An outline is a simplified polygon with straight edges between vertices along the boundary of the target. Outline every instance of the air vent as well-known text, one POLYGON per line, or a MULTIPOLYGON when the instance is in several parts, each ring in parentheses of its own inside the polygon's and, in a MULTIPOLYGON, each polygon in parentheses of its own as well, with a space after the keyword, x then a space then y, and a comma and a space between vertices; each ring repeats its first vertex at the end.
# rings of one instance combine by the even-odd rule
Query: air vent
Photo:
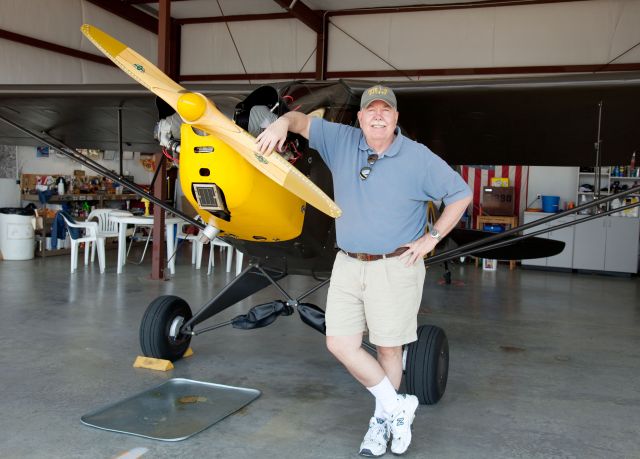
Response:
POLYGON ((215 150, 213 146, 197 146, 199 147, 194 147, 194 152, 198 154, 205 153, 211 153, 215 150))

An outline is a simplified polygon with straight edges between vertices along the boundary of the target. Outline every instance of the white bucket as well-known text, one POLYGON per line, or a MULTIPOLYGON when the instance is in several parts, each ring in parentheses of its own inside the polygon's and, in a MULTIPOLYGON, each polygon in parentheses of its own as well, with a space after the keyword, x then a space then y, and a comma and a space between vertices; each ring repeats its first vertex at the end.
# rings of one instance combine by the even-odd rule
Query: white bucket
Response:
POLYGON ((35 242, 34 226, 36 217, 20 215, 0 213, 0 249, 3 259, 8 260, 28 260, 34 258, 35 242))

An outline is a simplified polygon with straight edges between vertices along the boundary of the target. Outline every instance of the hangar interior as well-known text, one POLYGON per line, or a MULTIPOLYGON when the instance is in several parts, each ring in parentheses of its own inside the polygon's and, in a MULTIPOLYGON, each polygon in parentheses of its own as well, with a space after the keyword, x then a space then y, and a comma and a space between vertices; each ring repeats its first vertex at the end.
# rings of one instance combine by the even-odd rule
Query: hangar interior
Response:
MULTIPOLYGON (((290 111, 322 109, 326 119, 351 123, 364 89, 381 82, 396 91, 402 133, 428 146, 461 174, 475 196, 459 227, 498 234, 549 217, 540 239, 562 241, 563 248, 547 256, 481 258, 459 253, 428 267, 417 323, 444 329, 448 340, 446 392, 419 408, 407 457, 475 458, 554 457, 640 457, 639 299, 638 262, 640 231, 639 202, 640 156, 640 0, 408 1, 396 0, 161 0, 0 0, 0 254, 2 357, 3 457, 355 457, 373 406, 372 396, 327 352, 323 336, 294 315, 253 331, 223 326, 191 340, 192 357, 178 359, 167 372, 132 366, 140 350, 140 326, 148 306, 161 295, 181 296, 195 313, 251 269, 259 237, 247 244, 226 230, 216 245, 200 247, 178 213, 193 218, 195 199, 179 174, 188 167, 187 157, 161 151, 153 131, 162 107, 153 95, 105 57, 81 31, 83 23, 96 26, 140 54, 185 88, 206 95, 226 117, 238 116, 248 95, 263 85, 274 87, 290 111), (163 383, 174 377, 261 390, 261 397, 216 424, 184 441, 165 442, 83 426, 81 416, 163 383), (61 218, 62 210, 80 222, 99 209, 131 212, 133 228, 123 220, 90 261, 83 250, 91 241, 76 243, 61 218), (119 177, 150 193, 145 200, 117 181, 119 177), (615 198, 573 214, 569 210, 618 193, 615 198), (154 199, 178 209, 177 217, 164 214, 154 199)), ((275 239, 275 253, 290 273, 275 285, 265 282, 208 319, 207 326, 227 322, 255 305, 268 304, 288 293, 324 309, 327 289, 314 287, 327 276, 323 264, 307 276, 275 239)), ((266 235, 282 231, 284 218, 271 217, 260 223, 266 235)), ((296 165, 317 183, 312 167, 296 165)), ((333 231, 313 222, 315 234, 333 231)), ((440 250, 456 250, 450 242, 440 250)))

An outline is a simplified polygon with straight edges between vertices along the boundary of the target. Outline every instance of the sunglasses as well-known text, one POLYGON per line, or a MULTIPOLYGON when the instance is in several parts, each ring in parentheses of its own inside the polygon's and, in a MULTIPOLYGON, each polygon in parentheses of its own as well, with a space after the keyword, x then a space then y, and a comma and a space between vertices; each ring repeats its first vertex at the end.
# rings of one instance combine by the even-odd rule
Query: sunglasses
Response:
POLYGON ((372 170, 372 167, 379 158, 380 157, 376 154, 370 154, 367 158, 367 163, 368 165, 361 168, 359 172, 359 176, 363 181, 367 179, 370 174, 372 170))

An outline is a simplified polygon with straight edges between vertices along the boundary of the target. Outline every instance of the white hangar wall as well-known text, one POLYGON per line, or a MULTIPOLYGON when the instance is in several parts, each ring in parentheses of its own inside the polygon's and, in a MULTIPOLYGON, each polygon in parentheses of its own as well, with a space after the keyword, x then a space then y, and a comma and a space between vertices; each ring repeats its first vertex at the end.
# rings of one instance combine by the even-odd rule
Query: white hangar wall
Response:
MULTIPOLYGON (((496 7, 378 15, 346 16, 333 17, 329 35, 328 71, 367 70, 391 70, 390 66, 374 55, 371 50, 399 69, 418 69, 601 64, 608 62, 640 41, 640 2, 636 0, 590 0, 592 1, 503 7, 496 7), (371 51, 366 50, 343 32, 338 27, 366 45, 371 51)), ((640 62, 640 47, 617 59, 614 63, 640 62)))
MULTIPOLYGON (((347 16, 333 16, 329 25, 327 72, 362 70, 393 70, 379 56, 399 69, 420 69, 605 64, 640 41, 640 0, 588 0, 581 2, 478 8, 451 10, 347 16), (369 50, 354 40, 364 44, 369 50)), ((315 71, 315 33, 296 20, 278 20, 230 23, 230 29, 249 73, 271 73, 315 71)), ((181 75, 219 75, 244 73, 243 67, 224 23, 183 25, 181 48, 181 75)), ((640 46, 617 59, 615 63, 640 62, 640 46)))
MULTIPOLYGON (((74 49, 103 56, 80 32, 80 26, 84 23, 89 23, 105 30, 127 44, 131 44, 142 54, 155 63, 157 55, 157 36, 149 31, 109 13, 94 5, 83 0, 0 0, 0 28, 13 32, 74 49)), ((12 41, 0 39, 0 84, 73 84, 130 83, 131 79, 117 68, 25 45, 12 41)))
MULTIPOLYGON (((640 41, 640 0, 589 0, 576 2, 403 13, 331 17, 328 33, 327 72, 340 72, 358 70, 389 70, 393 68, 375 54, 399 69, 462 68, 592 64, 605 64, 640 41), (352 39, 363 43, 370 51, 352 39)), ((86 22, 96 25, 135 49, 154 63, 157 56, 157 36, 84 0, 1 0, 0 5, 0 28, 101 56, 79 31, 80 25, 86 22)), ((278 20, 229 23, 229 27, 248 73, 291 73, 315 71, 316 34, 295 18, 278 20)), ((131 83, 130 79, 116 68, 0 39, 0 84, 34 84, 131 83)), ((245 73, 225 23, 183 25, 181 41, 181 75, 211 75, 240 74, 245 73)), ((613 63, 640 62, 640 46, 617 59, 613 63)))
POLYGON ((246 67, 246 73, 315 72, 315 59, 316 33, 296 19, 282 19, 266 21, 249 21, 230 23, 229 28, 242 58, 241 63, 225 23, 182 25, 180 74, 212 75, 227 74, 245 74, 242 64, 246 67))

